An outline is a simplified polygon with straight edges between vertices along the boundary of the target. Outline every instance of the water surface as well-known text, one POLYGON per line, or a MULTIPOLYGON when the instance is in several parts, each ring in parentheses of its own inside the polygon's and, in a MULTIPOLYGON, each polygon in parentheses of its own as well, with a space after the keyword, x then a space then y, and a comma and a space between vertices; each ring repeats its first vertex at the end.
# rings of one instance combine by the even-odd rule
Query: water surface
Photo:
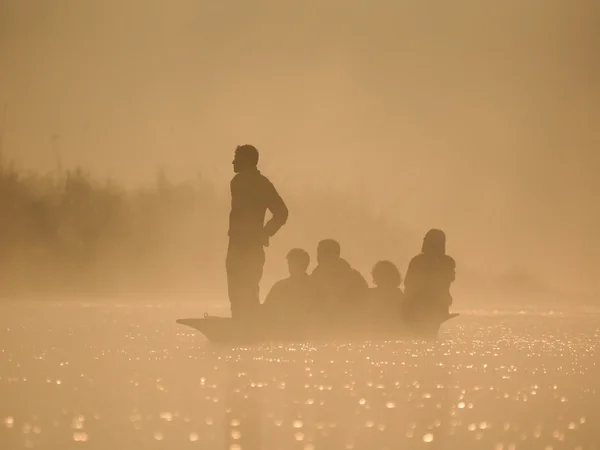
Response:
POLYGON ((186 449, 403 449, 600 449, 600 359, 598 353, 600 316, 597 312, 469 311, 445 325, 439 342, 391 341, 276 344, 233 348, 209 344, 193 330, 173 323, 176 318, 201 315, 204 309, 191 304, 127 305, 23 303, 0 305, 0 449, 7 449, 186 449))

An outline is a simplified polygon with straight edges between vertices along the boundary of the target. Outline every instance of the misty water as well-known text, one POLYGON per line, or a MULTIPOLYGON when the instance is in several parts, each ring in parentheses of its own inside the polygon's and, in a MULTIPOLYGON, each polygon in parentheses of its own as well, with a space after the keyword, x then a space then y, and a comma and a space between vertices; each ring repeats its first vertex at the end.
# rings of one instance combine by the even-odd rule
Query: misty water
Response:
MULTIPOLYGON (((268 344, 236 348, 211 344, 193 330, 174 323, 176 318, 201 316, 206 306, 173 302, 160 305, 13 303, 0 306, 0 448, 4 450, 25 448, 46 449, 186 449, 398 449, 402 448, 495 449, 600 449, 600 361, 598 354, 600 311, 561 312, 517 311, 460 311, 462 316, 445 324, 438 342, 393 341, 268 344)), ((225 313, 217 308, 208 309, 214 313, 225 313)))

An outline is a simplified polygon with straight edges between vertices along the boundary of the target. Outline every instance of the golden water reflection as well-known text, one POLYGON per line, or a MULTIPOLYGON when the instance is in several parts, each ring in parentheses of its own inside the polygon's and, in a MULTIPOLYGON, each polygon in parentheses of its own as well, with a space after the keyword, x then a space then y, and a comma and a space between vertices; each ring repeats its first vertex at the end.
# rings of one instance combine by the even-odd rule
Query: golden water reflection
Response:
POLYGON ((60 307, 38 306, 34 309, 15 305, 0 318, 0 449, 145 448, 260 449, 375 449, 426 448, 515 450, 520 449, 600 449, 599 405, 600 361, 598 354, 600 315, 466 314, 445 328, 439 342, 393 341, 270 344, 236 347, 209 345, 196 333, 173 323, 183 313, 174 306, 162 308, 60 307))

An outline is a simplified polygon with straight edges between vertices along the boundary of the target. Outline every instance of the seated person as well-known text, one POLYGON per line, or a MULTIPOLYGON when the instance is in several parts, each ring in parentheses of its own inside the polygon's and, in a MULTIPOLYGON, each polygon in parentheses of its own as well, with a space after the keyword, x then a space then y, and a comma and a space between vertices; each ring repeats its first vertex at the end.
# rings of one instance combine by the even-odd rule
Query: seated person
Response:
POLYGON ((410 261, 405 278, 405 314, 409 320, 418 320, 433 316, 447 316, 453 300, 450 293, 450 286, 455 279, 455 260, 446 254, 446 237, 442 230, 432 229, 424 237, 421 254, 417 255, 410 261))
POLYGON ((312 298, 310 291, 309 277, 307 271, 310 261, 310 256, 305 250, 298 248, 293 248, 287 255, 288 268, 290 276, 275 283, 266 297, 262 307, 264 312, 279 319, 291 319, 310 312, 312 305, 312 298))
POLYGON ((396 265, 389 261, 385 260, 377 262, 373 268, 372 273, 373 282, 376 287, 369 289, 368 315, 374 322, 386 321, 398 323, 401 320, 404 295, 400 285, 402 281, 401 275, 396 265))
POLYGON ((350 266, 348 262, 340 257, 341 251, 340 244, 331 238, 319 242, 317 250, 317 260, 318 264, 310 276, 312 286, 316 296, 317 307, 324 316, 347 316, 352 314, 365 299, 368 291, 368 284, 361 274, 350 266))

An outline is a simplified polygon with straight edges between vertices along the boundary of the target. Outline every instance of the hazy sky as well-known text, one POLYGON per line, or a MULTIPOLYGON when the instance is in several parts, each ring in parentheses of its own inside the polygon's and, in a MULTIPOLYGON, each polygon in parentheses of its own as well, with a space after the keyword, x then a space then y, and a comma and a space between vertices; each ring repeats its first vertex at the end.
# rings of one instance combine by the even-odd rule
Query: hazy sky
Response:
POLYGON ((575 287, 580 282, 593 289, 600 267, 599 211, 600 129, 600 2, 593 0, 338 1, 328 0, 305 2, 257 1, 0 0, 0 109, 4 153, 26 167, 52 170, 58 153, 66 166, 78 164, 129 183, 148 181, 161 164, 175 177, 189 177, 201 171, 227 190, 232 152, 238 143, 254 143, 261 151, 261 167, 284 192, 311 184, 339 186, 366 197, 398 223, 418 231, 441 226, 448 232, 451 252, 474 267, 520 267, 575 287))

